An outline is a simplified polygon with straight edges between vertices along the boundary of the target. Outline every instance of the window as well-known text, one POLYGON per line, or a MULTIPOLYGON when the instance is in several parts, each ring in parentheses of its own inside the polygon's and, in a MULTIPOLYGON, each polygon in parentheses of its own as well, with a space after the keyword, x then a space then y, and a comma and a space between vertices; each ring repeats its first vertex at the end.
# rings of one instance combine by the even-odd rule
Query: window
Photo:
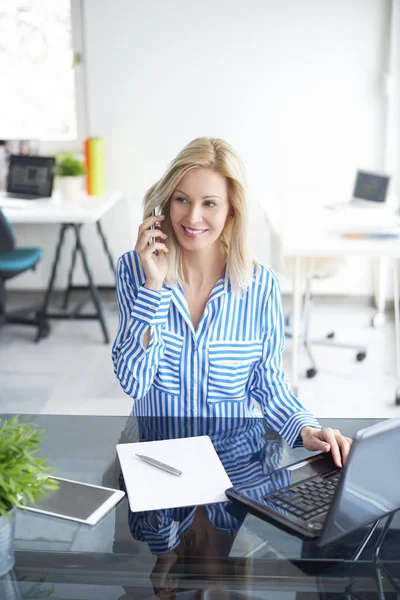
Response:
POLYGON ((0 105, 0 139, 29 139, 45 141, 77 141, 79 125, 76 86, 79 82, 74 64, 79 62, 80 55, 73 46, 72 28, 73 17, 72 10, 80 7, 76 1, 66 0, 0 0, 0 74, 1 78, 0 105))

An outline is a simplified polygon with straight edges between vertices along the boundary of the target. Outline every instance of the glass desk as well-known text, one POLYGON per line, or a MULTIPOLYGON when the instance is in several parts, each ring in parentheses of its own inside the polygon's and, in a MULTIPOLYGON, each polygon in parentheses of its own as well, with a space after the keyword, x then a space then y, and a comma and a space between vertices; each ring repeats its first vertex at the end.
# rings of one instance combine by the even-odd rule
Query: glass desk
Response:
MULTIPOLYGON (((400 598, 388 577, 374 566, 372 548, 378 531, 356 563, 352 559, 368 529, 360 530, 329 546, 320 549, 314 542, 304 541, 227 503, 132 514, 126 498, 94 527, 19 510, 17 515, 15 545, 15 565, 13 571, 0 580, 0 600, 43 599, 107 600, 190 599, 265 599, 284 600, 400 598)), ((72 416, 34 415, 26 419, 44 431, 42 451, 58 476, 117 488, 123 485, 115 446, 119 443, 200 435, 209 435, 233 483, 248 473, 267 473, 311 454, 303 449, 291 449, 259 419, 241 420, 161 419, 126 417, 72 416)), ((400 581, 400 518, 396 514, 382 547, 381 560, 398 587, 400 581)), ((320 420, 322 425, 339 428, 345 435, 352 436, 359 430, 378 421, 369 419, 320 420)))

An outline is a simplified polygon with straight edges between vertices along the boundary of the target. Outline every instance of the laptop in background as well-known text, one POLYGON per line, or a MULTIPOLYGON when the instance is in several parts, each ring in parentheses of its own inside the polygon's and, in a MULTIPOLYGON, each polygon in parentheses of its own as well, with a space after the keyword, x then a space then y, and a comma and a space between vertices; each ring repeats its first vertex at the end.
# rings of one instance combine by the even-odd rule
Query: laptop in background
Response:
POLYGON ((351 201, 326 205, 326 208, 334 209, 338 209, 358 207, 365 208, 379 208, 386 207, 386 202, 390 179, 389 175, 380 174, 359 170, 357 171, 353 194, 351 201))
POLYGON ((263 482, 258 493, 254 485, 251 490, 232 487, 225 492, 228 499, 237 502, 253 514, 303 539, 315 539, 319 545, 328 544, 356 530, 400 509, 400 463, 398 458, 400 433, 400 419, 393 419, 384 421, 360 431, 356 435, 346 465, 340 470, 334 464, 330 453, 326 454, 320 453, 309 458, 287 466, 271 473, 263 482))
POLYGON ((52 196, 55 165, 55 157, 16 155, 11 155, 9 161, 9 166, 7 180, 6 193, 7 197, 34 200, 40 198, 48 198, 52 196))

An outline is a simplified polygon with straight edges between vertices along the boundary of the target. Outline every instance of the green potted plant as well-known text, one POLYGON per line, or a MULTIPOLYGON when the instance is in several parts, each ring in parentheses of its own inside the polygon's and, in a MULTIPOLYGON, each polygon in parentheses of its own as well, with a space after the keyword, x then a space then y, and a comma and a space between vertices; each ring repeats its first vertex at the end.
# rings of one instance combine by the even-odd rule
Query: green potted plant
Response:
POLYGON ((76 157, 71 153, 67 153, 57 156, 57 164, 56 173, 58 177, 58 187, 64 200, 80 200, 82 196, 85 171, 85 167, 84 162, 76 157))
POLYGON ((46 479, 49 469, 45 458, 40 458, 36 456, 40 444, 42 432, 34 428, 29 424, 21 421, 16 415, 8 420, 0 419, 0 571, 0 577, 6 573, 12 568, 14 561, 13 546, 16 512, 17 507, 26 503, 32 503, 36 500, 45 496, 47 491, 57 487, 53 480, 46 479))

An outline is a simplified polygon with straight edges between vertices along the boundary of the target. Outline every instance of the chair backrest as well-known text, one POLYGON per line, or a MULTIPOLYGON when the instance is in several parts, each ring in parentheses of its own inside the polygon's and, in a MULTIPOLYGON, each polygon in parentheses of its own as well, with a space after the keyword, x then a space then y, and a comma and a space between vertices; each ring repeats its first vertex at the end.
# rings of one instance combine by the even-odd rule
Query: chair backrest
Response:
POLYGON ((10 252, 14 249, 15 245, 15 240, 13 230, 9 222, 1 210, 0 211, 0 253, 10 252))

